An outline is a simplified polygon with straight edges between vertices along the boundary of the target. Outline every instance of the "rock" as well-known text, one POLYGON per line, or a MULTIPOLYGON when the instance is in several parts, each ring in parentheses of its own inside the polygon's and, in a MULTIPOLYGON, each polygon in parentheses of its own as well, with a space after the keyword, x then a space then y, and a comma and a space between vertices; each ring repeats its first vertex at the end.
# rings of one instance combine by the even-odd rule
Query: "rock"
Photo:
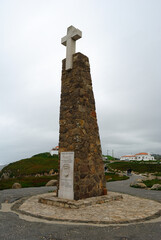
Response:
POLYGON ((136 182, 138 183, 142 183, 144 181, 141 179, 137 179, 136 182))
POLYGON ((149 178, 144 176, 142 179, 142 181, 146 181, 150 179, 149 178))
POLYGON ((143 183, 137 183, 138 187, 143 188, 147 188, 147 186, 143 183))
POLYGON ((157 179, 155 178, 157 177, 152 175, 148 177, 148 180, 152 180, 157 179))
POLYGON ((12 189, 17 189, 22 188, 21 184, 19 183, 15 183, 12 185, 12 189))
POLYGON ((133 182, 135 183, 131 183, 130 186, 134 187, 143 188, 147 188, 147 186, 143 183, 137 182, 133 182))
POLYGON ((123 177, 125 175, 121 173, 117 174, 120 176, 118 177, 123 177))
POLYGON ((1 178, 6 180, 9 179, 10 175, 7 171, 6 173, 3 173, 1 178))
POLYGON ((51 180, 45 185, 48 186, 56 186, 58 181, 56 180, 51 180))
POLYGON ((54 174, 54 170, 52 168, 49 172, 49 175, 53 175, 54 174))
POLYGON ((41 177, 41 174, 36 174, 35 177, 41 177))
POLYGON ((132 187, 136 185, 136 182, 131 182, 133 183, 130 183, 131 188, 132 187))
POLYGON ((112 179, 113 178, 108 178, 107 181, 111 181, 112 179))
POLYGON ((151 188, 151 190, 158 190, 160 188, 161 190, 161 184, 154 184, 151 188))

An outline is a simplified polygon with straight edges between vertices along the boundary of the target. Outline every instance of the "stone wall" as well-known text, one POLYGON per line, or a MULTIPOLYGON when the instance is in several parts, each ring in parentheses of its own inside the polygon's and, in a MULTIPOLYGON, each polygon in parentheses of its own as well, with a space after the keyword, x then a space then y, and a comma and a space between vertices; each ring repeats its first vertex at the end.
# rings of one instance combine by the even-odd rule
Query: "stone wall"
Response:
POLYGON ((89 61, 87 57, 80 53, 73 54, 73 68, 69 71, 65 71, 65 59, 63 60, 62 75, 60 117, 59 149, 59 153, 61 152, 74 151, 75 156, 74 163, 74 199, 76 200, 95 196, 99 196, 103 194, 103 190, 105 187, 104 166, 103 164, 101 147, 98 128, 95 107, 95 103, 92 86, 89 61))

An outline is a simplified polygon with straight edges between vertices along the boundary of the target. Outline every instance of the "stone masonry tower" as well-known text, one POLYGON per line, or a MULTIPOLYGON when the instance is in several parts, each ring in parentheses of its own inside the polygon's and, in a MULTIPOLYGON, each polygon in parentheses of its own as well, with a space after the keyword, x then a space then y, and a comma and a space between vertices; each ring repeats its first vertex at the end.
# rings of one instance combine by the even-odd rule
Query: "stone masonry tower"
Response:
POLYGON ((90 197, 103 195, 104 189, 106 188, 105 184, 104 169, 99 133, 95 108, 95 103, 92 86, 89 61, 87 57, 80 53, 75 53, 75 41, 81 37, 81 31, 80 31, 72 26, 68 28, 67 36, 61 39, 63 44, 73 50, 67 50, 67 57, 63 61, 62 69, 61 90, 60 122, 59 144, 60 166, 59 186, 58 197, 73 199, 77 200, 90 197), (67 156, 66 154, 73 154, 73 168, 67 161, 61 168, 61 157, 63 153, 67 156), (73 190, 73 196, 66 194, 69 187, 69 191, 73 190), (69 43, 69 38, 71 42, 69 43), (74 47, 71 45, 74 44, 74 47))

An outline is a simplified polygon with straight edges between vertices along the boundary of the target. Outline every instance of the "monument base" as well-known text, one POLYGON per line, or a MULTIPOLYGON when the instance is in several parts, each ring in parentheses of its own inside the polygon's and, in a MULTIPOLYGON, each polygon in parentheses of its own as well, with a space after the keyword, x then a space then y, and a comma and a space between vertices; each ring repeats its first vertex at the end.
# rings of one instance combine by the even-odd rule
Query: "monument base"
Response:
POLYGON ((74 199, 74 192, 72 191, 68 191, 68 192, 64 189, 65 190, 62 189, 60 190, 58 190, 58 198, 63 199, 75 200, 74 199))
POLYGON ((92 197, 87 199, 77 200, 72 200, 64 199, 57 197, 56 198, 56 194, 52 196, 49 194, 50 195, 43 197, 45 196, 40 197, 38 201, 40 203, 46 204, 52 206, 67 208, 72 209, 77 209, 86 207, 98 204, 108 203, 114 201, 119 201, 123 199, 122 195, 120 194, 113 193, 109 195, 105 195, 96 197, 92 197))

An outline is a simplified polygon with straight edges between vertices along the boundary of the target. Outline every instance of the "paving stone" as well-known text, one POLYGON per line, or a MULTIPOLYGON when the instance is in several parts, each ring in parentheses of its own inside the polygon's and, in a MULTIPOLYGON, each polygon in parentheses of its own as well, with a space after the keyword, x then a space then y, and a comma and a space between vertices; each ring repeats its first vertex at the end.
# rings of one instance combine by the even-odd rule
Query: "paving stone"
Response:
MULTIPOLYGON (((21 211, 37 216, 55 220, 68 221, 84 222, 103 223, 115 223, 135 221, 141 221, 154 215, 160 211, 161 213, 161 204, 155 201, 132 196, 125 194, 121 194, 123 197, 123 199, 100 204, 96 204, 77 209, 73 208, 67 208, 61 207, 51 206, 44 204, 39 203, 38 200, 42 195, 33 196, 24 202, 19 208, 21 211)), ((118 193, 108 192, 109 196, 112 197, 118 196, 118 193)), ((43 197, 52 197, 52 192, 47 194, 43 194, 43 197)))

